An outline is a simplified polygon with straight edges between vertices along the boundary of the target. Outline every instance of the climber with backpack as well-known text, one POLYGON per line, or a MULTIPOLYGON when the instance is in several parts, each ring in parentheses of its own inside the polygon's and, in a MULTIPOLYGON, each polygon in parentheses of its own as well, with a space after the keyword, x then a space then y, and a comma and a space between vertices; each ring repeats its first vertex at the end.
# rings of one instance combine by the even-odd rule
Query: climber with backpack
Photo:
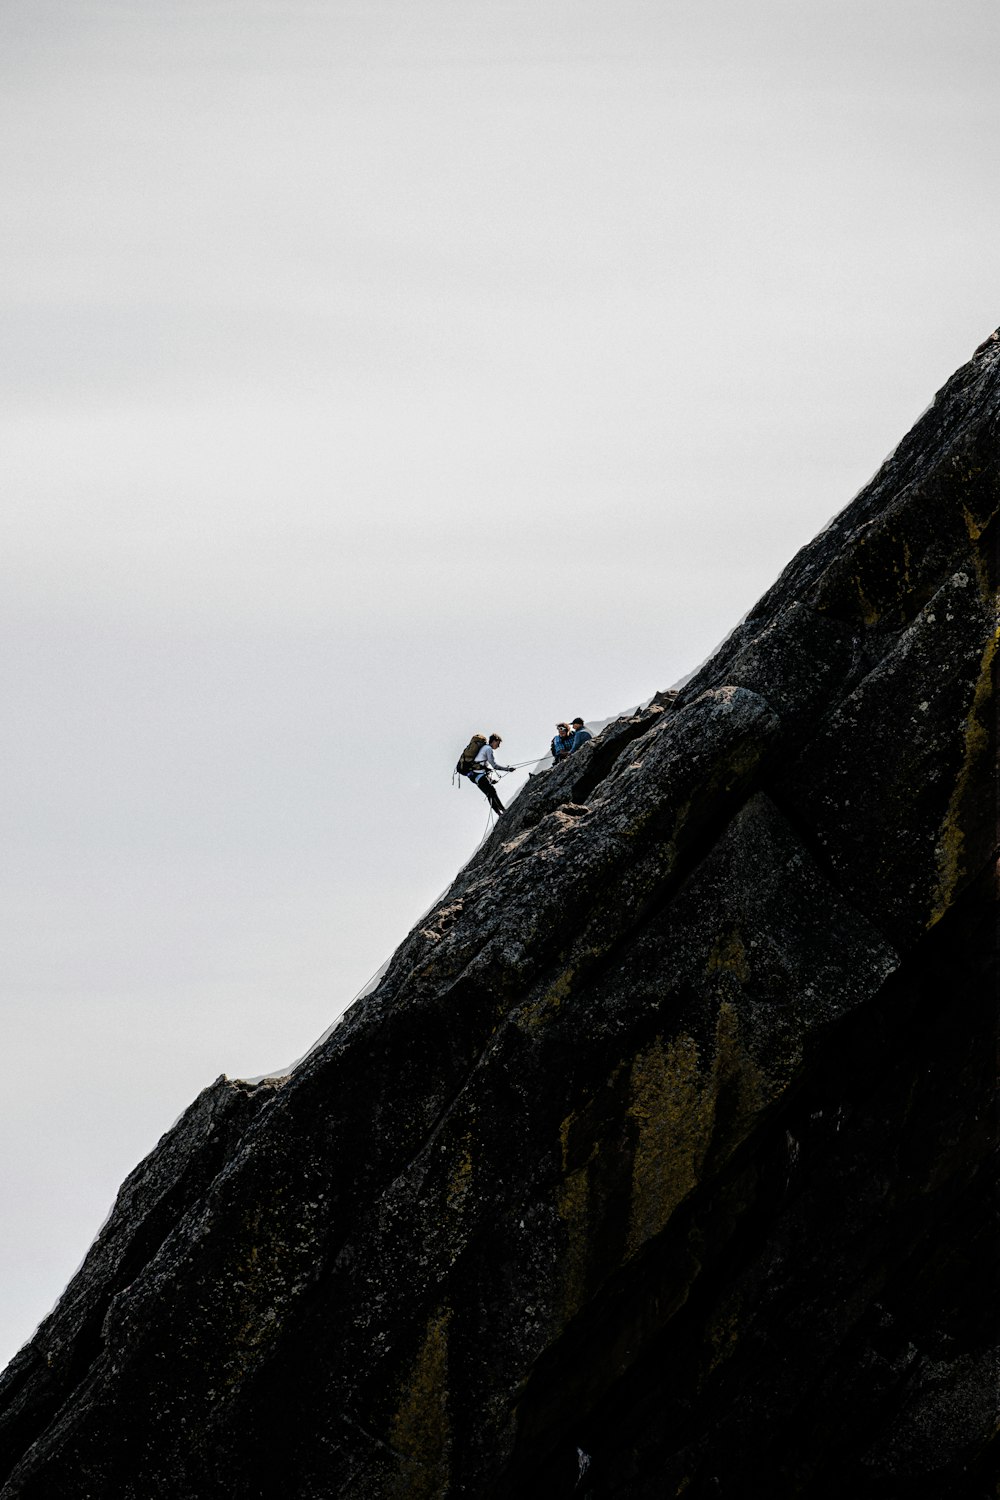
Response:
POLYGON ((486 796, 493 811, 501 816, 506 810, 495 791, 493 781, 493 772, 512 771, 513 767, 498 766, 495 760, 495 751, 502 742, 501 737, 494 733, 488 739, 481 735, 474 735, 457 762, 456 772, 470 779, 486 796))

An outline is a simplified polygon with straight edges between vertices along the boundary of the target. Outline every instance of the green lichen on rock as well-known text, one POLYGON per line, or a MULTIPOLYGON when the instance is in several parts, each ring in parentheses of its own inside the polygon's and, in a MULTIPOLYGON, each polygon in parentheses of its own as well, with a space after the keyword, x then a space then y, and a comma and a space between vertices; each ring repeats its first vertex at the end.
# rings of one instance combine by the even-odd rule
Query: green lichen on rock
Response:
POLYGON ((394 1490, 396 1494, 418 1500, 434 1500, 448 1493, 450 1434, 448 1407, 448 1329, 450 1310, 445 1308, 438 1311, 430 1318, 416 1360, 403 1385, 400 1402, 390 1426, 390 1445, 406 1459, 394 1490))
POLYGON ((982 856, 982 847, 966 851, 968 833, 979 824, 976 807, 966 808, 966 801, 975 797, 977 787, 989 779, 995 753, 995 710, 994 696, 997 644, 1000 633, 995 629, 984 650, 971 704, 963 726, 964 743, 961 761, 943 822, 939 830, 936 848, 938 856, 938 883, 928 925, 932 925, 943 917, 952 904, 955 892, 974 871, 982 856))

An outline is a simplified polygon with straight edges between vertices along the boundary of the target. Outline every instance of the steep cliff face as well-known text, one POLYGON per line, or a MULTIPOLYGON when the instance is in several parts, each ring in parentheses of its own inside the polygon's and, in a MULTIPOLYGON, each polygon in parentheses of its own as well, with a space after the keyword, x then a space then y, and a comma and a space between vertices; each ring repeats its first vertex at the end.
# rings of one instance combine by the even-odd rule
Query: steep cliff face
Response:
POLYGON ((613 724, 567 763, 535 778, 431 915, 403 942, 382 982, 291 1077, 255 1086, 218 1080, 123 1186, 115 1212, 59 1306, 5 1373, 0 1391, 0 1496, 25 1497, 516 1496, 977 1496, 987 1494, 995 1401, 992 1047, 996 1020, 992 973, 994 547, 1000 479, 1000 338, 994 336, 955 376, 864 492, 794 561, 749 617, 675 700, 613 724))

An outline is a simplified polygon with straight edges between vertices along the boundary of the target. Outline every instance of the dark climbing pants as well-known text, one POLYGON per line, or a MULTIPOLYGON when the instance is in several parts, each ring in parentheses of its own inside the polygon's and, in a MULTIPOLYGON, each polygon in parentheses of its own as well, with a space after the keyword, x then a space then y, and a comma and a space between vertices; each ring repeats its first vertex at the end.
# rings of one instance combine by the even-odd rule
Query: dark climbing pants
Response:
POLYGON ((504 813, 505 809, 498 796, 488 774, 483 774, 474 782, 488 799, 493 810, 498 814, 504 813))

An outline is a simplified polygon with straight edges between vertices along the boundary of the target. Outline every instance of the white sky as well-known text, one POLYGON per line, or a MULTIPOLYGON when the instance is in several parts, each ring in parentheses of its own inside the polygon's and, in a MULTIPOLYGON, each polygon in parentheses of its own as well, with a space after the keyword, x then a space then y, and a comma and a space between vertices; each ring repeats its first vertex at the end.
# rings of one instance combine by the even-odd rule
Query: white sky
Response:
POLYGON ((664 688, 706 655, 793 555, 859 488, 946 378, 996 323, 998 10, 994 0, 246 0, 6 0, 0 12, 1 623, 5 777, 0 794, 5 1079, 0 1115, 0 1363, 28 1336, 84 1253, 124 1176, 198 1091, 220 1073, 258 1075, 304 1052, 444 886, 484 832, 485 800, 448 776, 470 732, 500 730, 509 760, 543 753, 558 716, 601 717, 664 688))

